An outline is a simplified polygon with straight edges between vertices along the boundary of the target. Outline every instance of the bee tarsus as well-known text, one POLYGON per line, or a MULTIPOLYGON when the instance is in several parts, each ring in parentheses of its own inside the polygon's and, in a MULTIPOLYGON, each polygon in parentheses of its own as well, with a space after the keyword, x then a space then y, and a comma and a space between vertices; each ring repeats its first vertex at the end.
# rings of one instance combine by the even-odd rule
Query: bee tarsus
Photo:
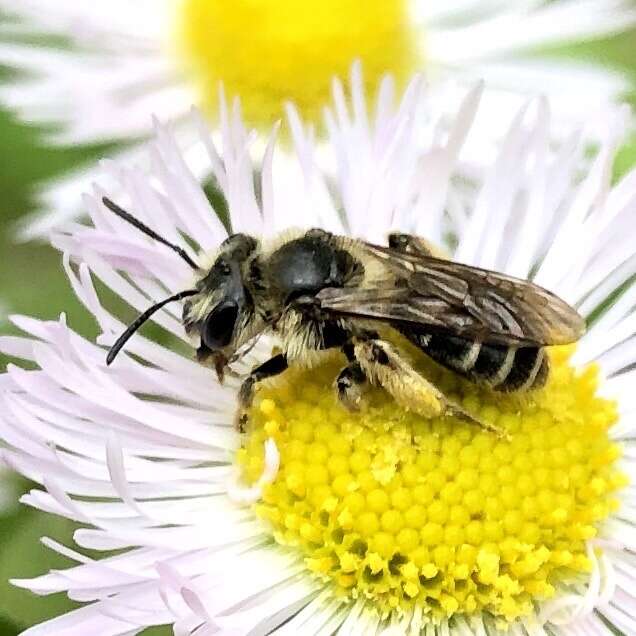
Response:
POLYGON ((346 367, 342 369, 337 378, 335 384, 338 397, 340 401, 348 410, 355 411, 359 410, 362 404, 363 395, 368 385, 367 378, 359 362, 355 361, 349 363, 346 367))
POLYGON ((239 404, 235 421, 236 427, 240 432, 244 432, 248 421, 247 413, 252 404, 257 384, 265 379, 273 377, 283 372, 288 368, 288 364, 286 356, 280 353, 254 368, 242 383, 238 395, 238 402, 239 404))

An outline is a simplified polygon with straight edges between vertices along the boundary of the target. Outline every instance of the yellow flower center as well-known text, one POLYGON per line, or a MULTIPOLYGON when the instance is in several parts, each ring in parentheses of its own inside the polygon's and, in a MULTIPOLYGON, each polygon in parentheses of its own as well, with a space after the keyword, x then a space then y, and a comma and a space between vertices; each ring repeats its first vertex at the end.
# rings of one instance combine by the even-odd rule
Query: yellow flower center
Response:
POLYGON ((420 606, 426 619, 434 623, 458 613, 490 612, 501 624, 532 613, 534 602, 553 597, 557 584, 585 576, 590 567, 585 542, 596 535, 600 522, 619 506, 614 492, 626 483, 626 477, 614 467, 620 448, 608 438, 608 429, 617 419, 615 404, 595 395, 599 375, 595 365, 576 372, 569 363, 572 347, 554 347, 550 352, 551 374, 545 389, 526 396, 497 394, 467 382, 429 362, 421 361, 421 370, 448 395, 472 413, 509 431, 509 441, 450 417, 427 420, 401 409, 383 390, 372 389, 366 410, 351 414, 337 402, 332 386, 340 361, 332 360, 310 371, 294 369, 262 388, 252 412, 252 428, 237 456, 246 483, 253 483, 263 471, 264 440, 274 438, 280 453, 280 469, 275 481, 266 487, 255 512, 271 526, 276 541, 302 551, 308 568, 314 575, 332 583, 333 593, 350 599, 367 598, 383 617, 420 606))
POLYGON ((218 101, 219 82, 223 82, 227 95, 241 97, 244 117, 250 125, 268 128, 283 115, 283 104, 290 99, 296 104, 305 119, 316 122, 329 98, 331 81, 334 76, 346 78, 354 59, 362 60, 367 94, 373 95, 383 74, 391 72, 401 85, 414 71, 418 62, 418 35, 408 15, 408 2, 404 0, 251 0, 182 0, 178 31, 178 44, 185 62, 200 89, 202 105, 213 111, 218 101))

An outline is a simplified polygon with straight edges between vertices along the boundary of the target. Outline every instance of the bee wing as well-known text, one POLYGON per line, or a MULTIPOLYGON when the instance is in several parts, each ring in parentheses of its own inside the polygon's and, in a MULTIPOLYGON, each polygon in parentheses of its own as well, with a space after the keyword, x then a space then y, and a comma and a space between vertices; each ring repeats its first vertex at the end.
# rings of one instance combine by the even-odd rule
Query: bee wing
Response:
POLYGON ((317 294, 321 308, 326 311, 392 322, 410 323, 484 342, 507 344, 543 346, 571 343, 579 339, 585 331, 585 322, 574 309, 554 294, 532 283, 487 270, 419 254, 405 253, 389 248, 369 244, 368 249, 376 257, 382 259, 392 275, 372 289, 364 288, 328 288, 317 294))

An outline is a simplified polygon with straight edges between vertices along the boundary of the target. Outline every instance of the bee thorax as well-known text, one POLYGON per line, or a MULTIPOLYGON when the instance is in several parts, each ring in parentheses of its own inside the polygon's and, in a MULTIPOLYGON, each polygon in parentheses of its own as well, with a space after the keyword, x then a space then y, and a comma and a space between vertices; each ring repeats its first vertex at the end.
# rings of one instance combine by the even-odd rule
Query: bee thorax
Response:
POLYGON ((281 294, 284 303, 303 295, 315 294, 326 287, 340 287, 344 284, 346 275, 346 264, 341 253, 325 237, 309 234, 284 244, 270 256, 268 264, 268 274, 271 285, 281 294))

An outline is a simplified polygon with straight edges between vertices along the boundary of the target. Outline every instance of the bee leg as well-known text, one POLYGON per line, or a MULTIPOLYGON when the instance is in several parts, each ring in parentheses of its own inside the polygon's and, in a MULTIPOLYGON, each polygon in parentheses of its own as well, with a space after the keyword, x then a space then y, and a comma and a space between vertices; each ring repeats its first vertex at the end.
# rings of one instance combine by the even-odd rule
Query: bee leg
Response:
POLYGON ((393 232, 395 233, 389 233, 388 240, 389 247, 404 253, 414 253, 426 256, 433 256, 433 251, 426 240, 410 234, 393 232))
POLYGON ((398 404, 427 418, 452 415, 470 423, 475 424, 500 436, 505 436, 505 432, 494 425, 476 419, 459 406, 450 402, 441 391, 417 372, 395 349, 390 343, 377 339, 360 339, 354 343, 354 355, 359 362, 362 370, 371 383, 381 386, 391 394, 398 404))
POLYGON ((257 383, 265 379, 276 376, 284 371, 288 368, 288 362, 285 354, 279 353, 260 365, 254 368, 243 382, 239 390, 238 397, 238 408, 235 419, 235 426, 240 433, 244 432, 248 421, 248 417, 247 413, 252 404, 257 383))
POLYGON ((339 400, 348 410, 355 411, 359 410, 362 402, 362 397, 367 384, 367 378, 359 362, 355 361, 349 364, 341 371, 336 380, 335 384, 339 400))
MULTIPOLYGON (((345 408, 351 411, 359 410, 362 403, 363 394, 368 385, 367 378, 355 356, 353 340, 348 340, 342 347, 342 351, 346 357, 349 363, 340 373, 335 381, 335 385, 339 399, 345 408)), ((376 337, 375 332, 363 335, 365 338, 376 337)))
POLYGON ((421 256, 429 256, 446 259, 448 256, 443 249, 436 246, 422 237, 404 233, 390 233, 388 237, 389 247, 406 254, 413 254, 421 256))

